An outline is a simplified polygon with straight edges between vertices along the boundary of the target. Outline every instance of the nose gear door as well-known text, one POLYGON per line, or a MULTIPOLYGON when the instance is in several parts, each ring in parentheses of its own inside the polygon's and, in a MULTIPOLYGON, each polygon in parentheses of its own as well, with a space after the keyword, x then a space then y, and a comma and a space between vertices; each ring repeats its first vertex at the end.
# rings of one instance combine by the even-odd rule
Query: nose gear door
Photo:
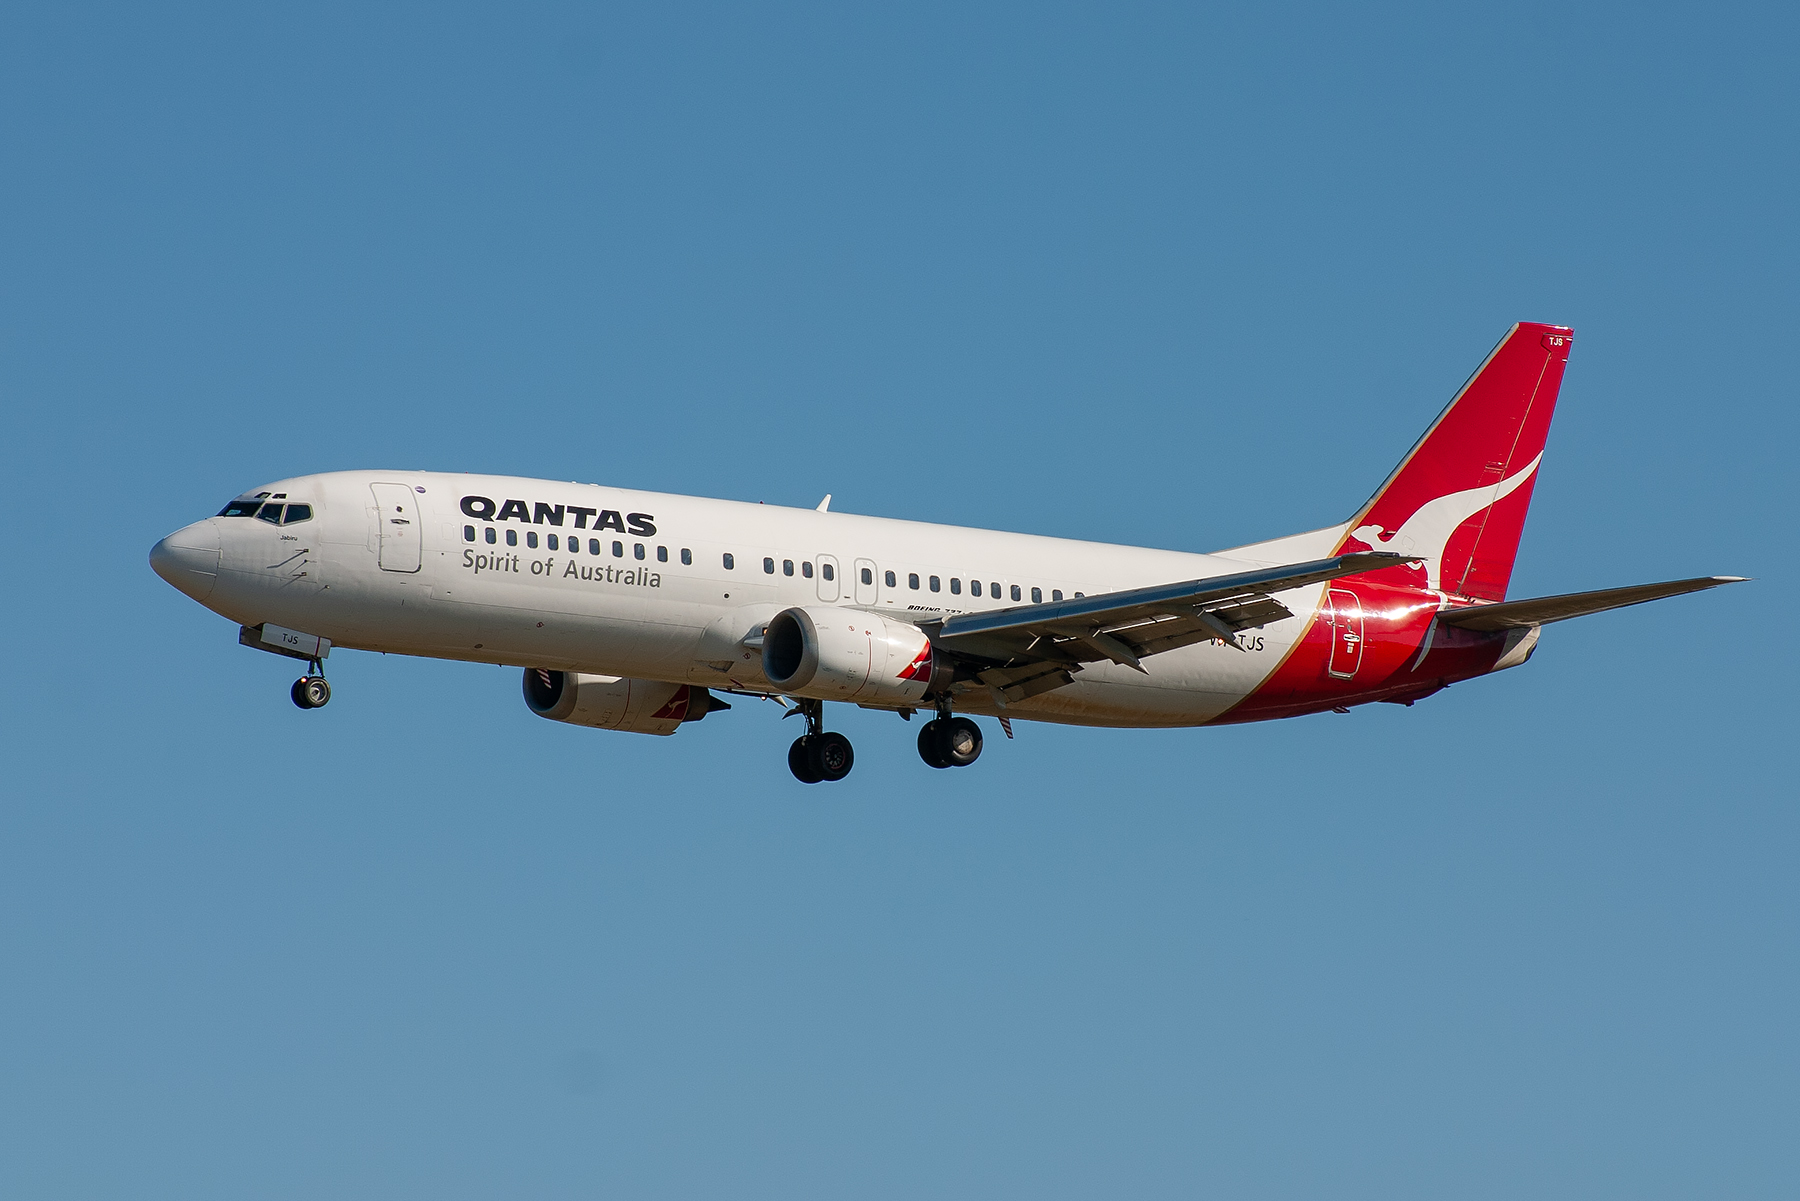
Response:
POLYGON ((404 484, 376 483, 371 485, 376 502, 379 537, 379 565, 382 570, 414 574, 422 569, 421 527, 413 489, 404 484))
POLYGON ((1347 590, 1329 589, 1327 603, 1329 608, 1332 630, 1332 641, 1327 674, 1338 679, 1353 679, 1360 664, 1364 639, 1364 619, 1360 601, 1356 594, 1347 590))

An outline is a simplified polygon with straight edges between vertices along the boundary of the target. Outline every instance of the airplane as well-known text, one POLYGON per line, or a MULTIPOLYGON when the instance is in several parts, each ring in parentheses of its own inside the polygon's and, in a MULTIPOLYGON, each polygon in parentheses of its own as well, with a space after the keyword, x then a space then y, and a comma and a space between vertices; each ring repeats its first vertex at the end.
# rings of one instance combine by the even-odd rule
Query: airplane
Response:
POLYGON ((1410 706, 1451 684, 1525 664, 1548 623, 1742 581, 1744 577, 1712 576, 1520 600, 1505 597, 1572 342, 1567 326, 1514 324, 1380 487, 1346 522, 1202 555, 831 512, 829 495, 813 510, 523 478, 411 471, 337 471, 270 482, 156 543, 150 566, 178 590, 239 625, 240 643, 308 663, 289 695, 304 710, 331 699, 322 665, 334 647, 520 667, 526 706, 542 718, 595 728, 665 736, 730 706, 718 693, 773 700, 805 723, 787 754, 792 775, 807 784, 844 779, 855 761, 850 741, 823 724, 826 701, 929 717, 916 735, 919 755, 932 768, 968 767, 984 748, 977 716, 996 718, 1009 739, 1013 720, 1111 727, 1191 727, 1285 718, 1380 702, 1410 706))

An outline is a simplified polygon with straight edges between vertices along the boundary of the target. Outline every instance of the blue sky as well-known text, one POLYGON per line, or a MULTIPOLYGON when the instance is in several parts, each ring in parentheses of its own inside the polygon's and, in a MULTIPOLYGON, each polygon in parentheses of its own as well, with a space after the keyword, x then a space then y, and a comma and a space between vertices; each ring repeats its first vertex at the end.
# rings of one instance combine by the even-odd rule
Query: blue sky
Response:
POLYGON ((922 7, 878 16, 835 8, 12 7, 0 15, 0 489, 9 517, 0 611, 14 639, 0 728, 0 1193, 38 1197, 1563 1197, 1788 1196, 1800 1167, 1793 623, 1777 607, 1793 591, 1796 17, 1772 7, 922 7), (296 473, 375 466, 515 473, 862 512, 1205 551, 1343 519, 1515 319, 1573 324, 1577 339, 1512 590, 1517 597, 1720 572, 1758 582, 1551 628, 1531 665, 1420 703, 1227 730, 1110 733, 1023 725, 967 772, 931 772, 894 717, 845 712, 858 767, 842 786, 803 789, 783 766, 793 724, 749 701, 664 741, 553 725, 525 711, 514 670, 337 654, 329 709, 303 714, 285 696, 292 671, 151 575, 149 545, 254 483, 296 473))

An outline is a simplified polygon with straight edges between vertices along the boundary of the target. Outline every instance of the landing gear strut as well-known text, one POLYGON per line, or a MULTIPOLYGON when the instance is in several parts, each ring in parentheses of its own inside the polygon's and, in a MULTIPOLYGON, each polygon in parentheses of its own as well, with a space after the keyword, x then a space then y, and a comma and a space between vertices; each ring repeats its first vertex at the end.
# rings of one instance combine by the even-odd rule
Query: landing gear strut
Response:
POLYGON ((302 709, 313 709, 323 707, 330 699, 330 688, 322 673, 322 664, 316 659, 311 662, 311 672, 295 681, 290 691, 291 698, 296 706, 302 709))
POLYGON ((788 755, 789 766, 796 779, 805 784, 841 780, 851 772, 854 759, 853 747, 843 734, 822 730, 823 701, 801 699, 797 709, 806 723, 807 732, 793 742, 788 755))
POLYGON ((947 708, 940 708, 940 716, 924 725, 918 734, 918 750, 925 764, 935 768, 943 768, 967 766, 975 762, 982 750, 982 735, 976 723, 965 717, 951 716, 947 708))

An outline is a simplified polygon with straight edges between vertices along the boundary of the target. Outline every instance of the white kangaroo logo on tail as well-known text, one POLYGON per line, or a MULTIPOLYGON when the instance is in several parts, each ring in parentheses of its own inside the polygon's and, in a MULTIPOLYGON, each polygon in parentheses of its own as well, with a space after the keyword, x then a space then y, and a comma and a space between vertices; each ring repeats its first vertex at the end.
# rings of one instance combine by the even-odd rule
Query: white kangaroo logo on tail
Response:
POLYGON ((1422 559, 1425 565, 1431 590, 1440 590, 1440 562, 1449 538, 1464 521, 1509 495, 1533 475, 1542 458, 1542 452, 1517 473, 1493 485, 1484 485, 1438 497, 1423 504, 1396 530, 1390 532, 1377 525, 1363 525, 1350 532, 1349 537, 1362 542, 1373 550, 1390 550, 1422 559))

